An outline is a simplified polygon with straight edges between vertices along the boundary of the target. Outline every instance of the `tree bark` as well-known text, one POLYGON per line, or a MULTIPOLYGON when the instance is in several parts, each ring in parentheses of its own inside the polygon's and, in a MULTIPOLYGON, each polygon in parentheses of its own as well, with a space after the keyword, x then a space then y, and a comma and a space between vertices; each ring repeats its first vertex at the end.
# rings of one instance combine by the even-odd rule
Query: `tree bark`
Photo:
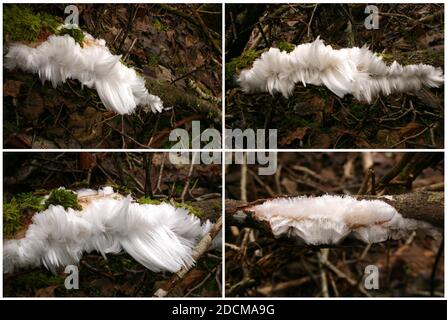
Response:
POLYGON ((201 114, 205 115, 219 123, 222 115, 220 108, 220 105, 197 97, 167 82, 160 81, 156 79, 146 76, 145 78, 147 87, 151 93, 160 97, 165 105, 169 107, 188 108, 196 111, 201 114))
POLYGON ((420 191, 416 192, 408 193, 389 197, 383 196, 357 196, 358 199, 379 200, 385 201, 396 209, 404 217, 427 222, 436 227, 440 228, 444 228, 444 192, 435 192, 420 191))

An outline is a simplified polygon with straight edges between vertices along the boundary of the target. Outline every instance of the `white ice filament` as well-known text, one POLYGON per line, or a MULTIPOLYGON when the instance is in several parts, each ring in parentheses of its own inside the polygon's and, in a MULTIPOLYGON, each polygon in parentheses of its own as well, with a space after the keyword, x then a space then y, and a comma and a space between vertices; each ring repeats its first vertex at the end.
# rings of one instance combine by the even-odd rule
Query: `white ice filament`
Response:
POLYGON ((24 71, 38 74, 42 82, 51 81, 53 88, 69 79, 74 79, 79 81, 87 87, 96 89, 101 100, 107 109, 112 110, 120 114, 130 114, 134 112, 137 106, 148 107, 155 113, 163 111, 163 104, 159 97, 149 93, 145 86, 145 79, 138 75, 135 70, 124 65, 120 60, 121 56, 113 55, 105 45, 105 41, 101 39, 98 40, 86 33, 82 48, 70 35, 59 36, 53 35, 35 48, 22 44, 10 44, 5 59, 5 65, 9 70, 18 67, 24 71))
MULTIPOLYGON (((125 251, 145 267, 155 272, 162 271, 177 272, 182 266, 190 266, 196 262, 192 259, 193 249, 197 243, 212 228, 212 223, 208 221, 202 224, 200 220, 185 209, 175 207, 166 203, 155 205, 133 203, 130 197, 122 199, 107 195, 104 189, 104 197, 99 199, 95 198, 81 211, 70 209, 65 210, 62 206, 51 206, 45 211, 35 214, 24 238, 17 240, 5 240, 3 250, 3 264, 5 273, 12 272, 16 269, 27 267, 38 267, 42 265, 51 270, 71 264, 78 264, 84 252, 97 251, 103 255, 125 251)), ((89 194, 88 190, 83 190, 81 194, 89 194)))
POLYGON ((389 204, 380 200, 358 200, 352 197, 324 195, 319 197, 302 197, 273 199, 252 207, 250 209, 258 219, 268 221, 275 236, 290 236, 302 239, 305 243, 314 245, 329 244, 337 244, 347 237, 352 236, 366 243, 375 243, 385 241, 389 239, 399 239, 407 235, 412 231, 419 228, 430 228, 427 223, 411 219, 405 219, 389 204))
POLYGON ((292 94, 296 83, 319 85, 324 85, 335 94, 340 97, 350 94, 360 101, 365 101, 369 103, 380 94, 387 95, 397 92, 406 92, 420 90, 423 86, 432 87, 439 87, 443 82, 443 71, 430 65, 422 64, 402 66, 395 61, 389 66, 365 46, 361 48, 355 47, 336 50, 329 46, 324 45, 323 41, 318 38, 314 42, 299 45, 290 53, 272 47, 259 58, 255 60, 251 69, 243 70, 238 77, 238 81, 244 92, 268 92, 273 95, 277 91, 287 98, 292 94))

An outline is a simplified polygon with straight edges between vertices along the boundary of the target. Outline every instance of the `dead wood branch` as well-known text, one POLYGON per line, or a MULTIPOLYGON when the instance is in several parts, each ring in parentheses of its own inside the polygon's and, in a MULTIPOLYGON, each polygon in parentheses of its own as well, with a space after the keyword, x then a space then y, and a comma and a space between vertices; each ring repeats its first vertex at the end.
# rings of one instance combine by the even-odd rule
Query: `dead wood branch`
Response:
MULTIPOLYGON (((424 221, 429 223, 435 227, 439 228, 443 228, 444 224, 444 192, 439 192, 418 191, 416 192, 392 196, 384 196, 364 195, 352 196, 358 199, 373 200, 381 200, 386 202, 392 206, 405 218, 409 218, 424 221)), ((250 203, 245 203, 240 201, 226 200, 226 221, 228 225, 232 225, 240 227, 248 227, 260 230, 268 235, 273 236, 269 222, 259 220, 251 210, 250 212, 250 207, 264 202, 270 199, 261 199, 250 203)))
MULTIPOLYGON (((220 217, 214 225, 210 232, 205 235, 199 242, 194 249, 192 255, 195 261, 197 261, 210 247, 214 238, 218 234, 222 227, 222 217, 220 217)), ((169 295, 169 294, 175 287, 180 280, 184 278, 193 267, 194 266, 184 267, 170 278, 167 283, 160 288, 154 293, 154 297, 164 297, 169 295)))
POLYGON ((146 84, 152 94, 159 96, 167 107, 189 108, 207 116, 212 119, 216 119, 219 124, 222 115, 220 107, 220 104, 214 104, 186 92, 168 82, 163 82, 153 78, 145 77, 146 84))

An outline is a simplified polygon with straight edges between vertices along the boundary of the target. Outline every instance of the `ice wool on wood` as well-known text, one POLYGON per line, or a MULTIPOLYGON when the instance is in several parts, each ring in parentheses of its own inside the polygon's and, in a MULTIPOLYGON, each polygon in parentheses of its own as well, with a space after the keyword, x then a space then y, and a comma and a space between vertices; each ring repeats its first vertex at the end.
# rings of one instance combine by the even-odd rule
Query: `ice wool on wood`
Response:
MULTIPOLYGON (((130 196, 125 198, 104 188, 97 193, 87 190, 83 190, 78 194, 90 198, 87 204, 83 203, 83 210, 79 211, 51 205, 46 211, 35 214, 24 238, 16 240, 5 240, 3 248, 3 265, 5 273, 10 273, 17 269, 28 267, 38 267, 43 265, 50 270, 72 264, 78 264, 84 252, 88 253, 94 251, 101 253, 105 258, 107 253, 117 253, 124 251, 147 268, 155 272, 164 271, 177 272, 182 266, 192 266, 195 262, 192 256, 194 247, 203 236, 210 231, 213 225, 209 220, 203 223, 195 216, 189 213, 186 209, 178 208, 166 203, 155 205, 134 203, 130 196)), ((213 243, 215 248, 219 243, 213 243)))
POLYGON ((267 201, 259 205, 255 205, 249 209, 258 219, 269 222, 273 233, 276 237, 283 236, 297 237, 308 244, 314 245, 331 244, 337 244, 347 237, 352 236, 366 243, 375 243, 385 241, 389 239, 399 239, 409 234, 410 231, 420 228, 430 228, 427 223, 411 219, 405 219, 392 206, 381 200, 358 200, 352 197, 324 195, 319 197, 308 197, 280 198, 267 201))
POLYGON ((296 46, 292 52, 288 53, 275 48, 271 48, 255 61, 251 69, 243 70, 238 77, 239 84, 245 92, 268 92, 273 95, 277 91, 287 98, 291 95, 297 83, 319 85, 324 85, 335 94, 340 97, 350 94, 360 101, 370 102, 380 94, 387 95, 397 92, 406 92, 420 90, 423 86, 436 87, 443 83, 443 71, 430 65, 422 64, 402 66, 396 60, 388 67, 384 61, 365 46, 361 48, 356 47, 337 50, 328 45, 324 45, 323 41, 318 38, 313 42, 296 46))
POLYGON ((130 114, 134 112, 137 106, 148 107, 155 113, 163 111, 163 104, 160 98, 149 93, 145 86, 145 79, 138 75, 135 70, 124 65, 120 60, 121 56, 112 54, 107 47, 103 39, 95 39, 90 35, 84 32, 85 36, 82 46, 75 42, 74 38, 68 35, 61 36, 53 35, 49 36, 47 40, 34 48, 23 44, 10 44, 5 59, 5 65, 9 70, 17 67, 25 71, 38 74, 42 82, 51 81, 53 88, 69 79, 74 79, 79 81, 87 87, 96 89, 101 100, 107 109, 112 110, 120 114, 130 114))

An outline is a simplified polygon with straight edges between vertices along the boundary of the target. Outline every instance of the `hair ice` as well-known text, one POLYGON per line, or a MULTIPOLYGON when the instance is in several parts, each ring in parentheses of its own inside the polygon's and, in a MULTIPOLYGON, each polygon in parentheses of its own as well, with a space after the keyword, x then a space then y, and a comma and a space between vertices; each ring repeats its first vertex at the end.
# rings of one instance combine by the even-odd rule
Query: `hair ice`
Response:
POLYGON ((18 67, 24 71, 38 74, 42 82, 51 81, 53 88, 69 79, 74 79, 80 81, 82 85, 96 89, 101 100, 106 108, 121 114, 130 114, 134 112, 137 106, 148 107, 155 113, 163 111, 163 104, 160 98, 149 93, 145 86, 145 79, 137 74, 135 70, 124 65, 120 60, 121 56, 112 54, 107 47, 103 39, 95 39, 85 32, 85 38, 82 46, 75 42, 74 38, 68 35, 60 36, 52 35, 44 42, 34 48, 23 44, 16 43, 9 45, 8 52, 5 57, 5 65, 9 70, 18 67))
POLYGON ((348 236, 352 236, 366 243, 375 243, 385 241, 389 239, 400 239, 415 229, 428 227, 427 223, 411 219, 405 219, 390 205, 384 201, 378 200, 360 200, 347 196, 339 196, 326 195, 317 197, 310 197, 280 198, 266 201, 261 204, 249 208, 254 214, 256 218, 269 222, 273 233, 277 237, 283 235, 301 238, 305 243, 314 245, 339 243, 348 236))
MULTIPOLYGON (((130 196, 124 198, 110 190, 112 188, 104 188, 96 193, 92 190, 85 189, 77 193, 86 197, 91 197, 91 201, 83 207, 83 211, 76 211, 70 208, 66 210, 61 206, 50 206, 45 211, 35 214, 24 238, 16 240, 5 240, 3 248, 3 265, 5 274, 20 268, 44 266, 48 269, 53 271, 57 268, 72 264, 78 264, 84 252, 97 251, 103 255, 125 251, 136 260, 147 268, 155 272, 162 271, 177 272, 182 266, 192 266, 195 262, 192 256, 194 247, 203 236, 211 230, 213 224, 208 220, 202 224, 200 220, 185 209, 175 207, 167 203, 156 205, 134 203, 130 196)), ((213 248, 218 247, 221 240, 221 234, 213 242, 213 248)))
POLYGON ((384 61, 365 46, 361 48, 356 47, 337 50, 328 45, 326 46, 318 37, 314 42, 299 45, 290 53, 272 47, 255 60, 251 69, 243 70, 238 77, 238 81, 244 92, 268 92, 272 95, 277 92, 288 98, 292 93, 296 84, 300 82, 305 86, 309 84, 325 86, 336 95, 340 97, 350 94, 360 101, 365 101, 369 103, 380 94, 387 95, 396 92, 405 92, 419 90, 424 86, 431 87, 437 87, 443 83, 443 71, 430 65, 422 64, 402 66, 395 61, 388 67, 384 61))

